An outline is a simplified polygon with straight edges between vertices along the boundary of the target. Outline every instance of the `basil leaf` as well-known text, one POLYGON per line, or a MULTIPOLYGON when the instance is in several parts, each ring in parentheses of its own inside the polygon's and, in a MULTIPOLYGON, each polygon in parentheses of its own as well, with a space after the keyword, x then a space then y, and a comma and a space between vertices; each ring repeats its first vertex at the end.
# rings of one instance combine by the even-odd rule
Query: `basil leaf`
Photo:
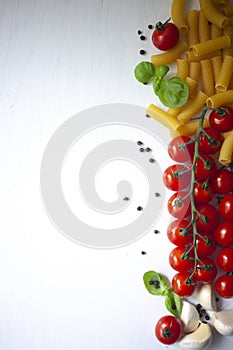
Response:
POLYGON ((175 316, 179 318, 180 318, 182 309, 182 301, 179 295, 172 291, 170 291, 166 296, 165 301, 165 305, 168 311, 172 313, 175 316))
POLYGON ((145 286, 149 293, 155 295, 166 295, 168 294, 170 289, 165 277, 159 274, 154 271, 149 271, 144 274, 143 279, 145 286))
POLYGON ((184 81, 184 80, 178 77, 173 77, 166 81, 161 81, 159 85, 158 82, 155 78, 155 80, 153 86, 154 91, 155 93, 159 98, 162 103, 166 106, 171 108, 175 108, 179 107, 183 105, 187 102, 189 93, 189 89, 187 84, 184 81))
POLYGON ((146 61, 142 61, 144 62, 141 62, 135 67, 134 72, 135 77, 139 82, 144 83, 148 83, 154 77, 156 73, 156 69, 154 65, 150 62, 146 61))
POLYGON ((163 79, 166 74, 168 73, 169 69, 169 67, 165 65, 160 65, 162 66, 158 66, 156 72, 156 77, 160 79, 163 79))

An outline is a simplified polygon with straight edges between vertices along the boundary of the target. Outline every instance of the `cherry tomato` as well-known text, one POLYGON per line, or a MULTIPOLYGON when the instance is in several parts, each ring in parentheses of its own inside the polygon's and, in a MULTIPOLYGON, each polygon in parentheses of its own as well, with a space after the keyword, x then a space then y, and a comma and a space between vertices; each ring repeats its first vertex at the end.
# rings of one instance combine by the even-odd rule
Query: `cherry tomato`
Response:
POLYGON ((194 141, 191 137, 185 136, 179 136, 170 141, 170 142, 168 146, 168 153, 169 155, 173 160, 177 162, 182 163, 189 161, 193 158, 195 145, 194 141))
POLYGON ((170 252, 169 257, 169 262, 172 268, 177 271, 182 272, 186 272, 193 268, 194 266, 194 262, 193 257, 194 259, 194 254, 193 250, 190 251, 187 257, 186 251, 187 253, 187 249, 186 246, 177 246, 170 252))
POLYGON ((233 297, 233 275, 223 275, 219 277, 218 277, 215 283, 215 287, 216 291, 221 297, 225 298, 229 298, 233 297))
POLYGON ((195 204, 202 204, 207 203, 211 201, 215 192, 213 185, 208 181, 204 181, 206 182, 196 182, 194 185, 194 190, 193 195, 194 193, 194 198, 195 204))
POLYGON ((155 334, 158 340, 162 343, 168 345, 173 344, 177 342, 181 336, 182 332, 182 324, 180 320, 174 316, 170 315, 168 315, 160 318, 157 323, 155 327, 155 334))
POLYGON ((195 170, 195 177, 196 181, 204 181, 212 177, 215 173, 217 169, 216 163, 215 162, 212 157, 204 154, 201 154, 201 158, 197 158, 195 170), (204 159, 204 163, 203 161, 204 159))
POLYGON ((178 27, 174 24, 173 23, 169 23, 170 18, 164 23, 158 22, 152 35, 152 41, 155 47, 161 50, 165 51, 169 50, 174 47, 177 43, 179 39, 179 31, 178 27))
POLYGON ((172 287, 176 294, 177 294, 182 297, 187 297, 192 295, 195 289, 195 286, 192 282, 192 284, 187 283, 187 281, 189 277, 190 274, 187 272, 177 272, 179 273, 175 274, 172 280, 172 287))
POLYGON ((210 125, 220 132, 226 132, 232 130, 233 126, 233 110, 231 107, 227 106, 224 106, 220 107, 210 113, 209 118, 210 125))
POLYGON ((189 226, 188 228, 189 222, 186 220, 176 220, 172 222, 171 223, 167 229, 167 235, 170 241, 174 244, 178 246, 183 245, 185 245, 192 242, 193 241, 192 232, 192 226, 189 226))
POLYGON ((227 247, 220 250, 217 256, 217 263, 221 270, 225 271, 226 272, 233 272, 233 248, 231 247, 227 247))
POLYGON ((169 199, 167 204, 169 213, 174 217, 179 218, 177 219, 182 219, 191 215, 191 211, 190 198, 186 192, 182 191, 181 192, 177 192, 172 195, 169 199))
POLYGON ((205 283, 209 283, 213 281, 215 278, 217 274, 217 269, 215 263, 209 258, 203 258, 205 257, 201 258, 202 263, 200 262, 197 263, 197 270, 194 274, 194 276, 195 280, 201 282, 205 283))
POLYGON ((216 208, 209 204, 201 204, 203 205, 198 205, 196 209, 197 209, 198 213, 196 215, 196 225, 197 229, 201 232, 212 232, 217 226, 219 221, 219 217, 218 212, 216 208))
POLYGON ((216 249, 216 245, 212 235, 205 233, 202 232, 201 235, 203 237, 197 236, 196 241, 196 245, 197 249, 198 257, 203 257, 212 255, 215 251, 216 249))
POLYGON ((233 221, 225 220, 218 225, 214 232, 214 236, 216 243, 220 245, 220 246, 227 247, 233 246, 233 221))
POLYGON ((219 168, 221 169, 218 169, 214 176, 211 179, 211 184, 212 184, 214 188, 216 193, 223 194, 227 194, 232 191, 233 191, 233 173, 228 170, 224 168, 219 168))
POLYGON ((215 129, 210 127, 205 129, 204 130, 208 136, 203 133, 202 132, 200 136, 199 147, 199 152, 205 154, 213 154, 217 153, 220 149, 223 142, 223 138, 222 134, 215 129), (208 137, 209 136, 210 137, 213 139, 209 139, 208 137))
POLYGON ((176 191, 180 191, 184 189, 190 184, 191 178, 191 172, 186 166, 179 164, 175 164, 170 166, 164 171, 163 176, 163 181, 166 187, 171 190, 176 191))
POLYGON ((224 218, 228 220, 233 220, 233 194, 227 194, 221 201, 218 208, 220 215, 224 218))

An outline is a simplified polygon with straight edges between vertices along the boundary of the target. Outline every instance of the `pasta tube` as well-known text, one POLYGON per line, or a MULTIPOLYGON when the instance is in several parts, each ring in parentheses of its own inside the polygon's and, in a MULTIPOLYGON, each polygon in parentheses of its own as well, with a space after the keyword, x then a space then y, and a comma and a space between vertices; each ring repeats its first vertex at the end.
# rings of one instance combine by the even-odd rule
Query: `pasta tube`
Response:
POLYGON ((198 57, 208 54, 217 50, 225 48, 230 46, 231 44, 231 40, 229 36, 228 35, 224 35, 215 39, 211 39, 203 43, 199 43, 194 45, 190 47, 190 50, 193 51, 194 55, 198 57))
POLYGON ((223 61, 218 77, 218 78, 216 82, 215 87, 217 91, 225 91, 227 90, 232 77, 233 65, 233 57, 231 56, 225 55, 223 61))
POLYGON ((222 64, 222 56, 219 55, 219 56, 212 57, 211 60, 212 66, 214 77, 214 81, 216 82, 218 78, 221 68, 222 64))
POLYGON ((188 59, 178 58, 176 61, 177 71, 176 76, 181 77, 179 78, 185 79, 189 74, 189 63, 188 59))
POLYGON ((197 95, 193 99, 183 110, 180 114, 178 114, 177 118, 180 122, 184 124, 188 122, 190 118, 194 116, 195 114, 201 110, 201 108, 205 105, 207 97, 209 96, 204 93, 205 92, 199 91, 197 95))
POLYGON ((215 94, 214 77, 211 61, 208 58, 207 60, 203 60, 200 62, 201 66, 201 75, 202 87, 202 91, 209 96, 215 94))
POLYGON ((184 10, 185 0, 174 0, 172 1, 171 14, 173 23, 178 27, 181 35, 187 34, 188 28, 184 15, 184 10))
MULTIPOLYGON (((180 135, 184 135, 189 136, 194 135, 197 131, 199 124, 199 120, 193 120, 195 121, 191 121, 183 125, 181 125, 175 130, 176 136, 180 135)), ((209 121, 209 120, 205 118, 203 122, 203 128, 207 128, 210 126, 209 121)))
POLYGON ((218 11, 217 10, 211 0, 199 0, 200 2, 201 9, 205 15, 209 22, 213 23, 221 28, 223 28, 227 26, 229 21, 227 16, 225 16, 218 11))
POLYGON ((226 90, 228 91, 221 92, 207 98, 206 103, 207 107, 210 108, 215 108, 225 104, 233 102, 233 90, 226 90))
POLYGON ((208 40, 210 40, 210 34, 208 21, 205 15, 201 9, 199 12, 199 26, 198 24, 199 38, 200 42, 204 42, 208 40))
POLYGON ((189 29, 187 33, 187 37, 188 45, 191 46, 198 43, 199 41, 198 28, 199 14, 197 10, 189 10, 187 13, 187 24, 189 29))
POLYGON ((153 104, 150 104, 147 109, 146 112, 147 115, 156 120, 167 128, 176 130, 180 124, 178 120, 168 114, 160 108, 157 106, 153 104))
POLYGON ((224 165, 228 166, 233 160, 233 132, 232 130, 228 136, 227 136, 223 142, 220 152, 219 157, 219 162, 224 165))
POLYGON ((160 54, 154 55, 151 56, 151 62, 156 66, 164 65, 169 64, 175 61, 188 47, 188 46, 184 41, 180 40, 179 40, 175 47, 171 49, 170 50, 160 54))
POLYGON ((190 70, 189 77, 194 80, 199 81, 200 73, 200 62, 190 62, 190 70))

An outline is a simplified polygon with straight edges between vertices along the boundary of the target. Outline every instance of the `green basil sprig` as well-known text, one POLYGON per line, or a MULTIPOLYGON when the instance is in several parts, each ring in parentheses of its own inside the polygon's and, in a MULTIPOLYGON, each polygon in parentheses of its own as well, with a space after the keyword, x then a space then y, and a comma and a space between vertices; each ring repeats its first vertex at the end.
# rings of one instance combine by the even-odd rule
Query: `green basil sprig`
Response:
POLYGON ((146 288, 150 294, 157 295, 165 296, 165 305, 168 311, 172 313, 176 317, 180 318, 182 309, 182 301, 179 295, 177 295, 169 285, 165 277, 162 275, 154 271, 149 271, 144 274, 143 279, 146 288))
POLYGON ((189 90, 188 86, 183 79, 177 77, 173 77, 167 80, 164 79, 165 75, 169 72, 169 67, 165 65, 160 65, 162 66, 155 67, 151 62, 143 61, 136 66, 134 72, 135 78, 140 82, 144 84, 149 82, 153 80, 153 88, 154 92, 159 98, 162 103, 167 107, 171 108, 175 108, 179 107, 183 105, 187 102, 189 94, 189 90))

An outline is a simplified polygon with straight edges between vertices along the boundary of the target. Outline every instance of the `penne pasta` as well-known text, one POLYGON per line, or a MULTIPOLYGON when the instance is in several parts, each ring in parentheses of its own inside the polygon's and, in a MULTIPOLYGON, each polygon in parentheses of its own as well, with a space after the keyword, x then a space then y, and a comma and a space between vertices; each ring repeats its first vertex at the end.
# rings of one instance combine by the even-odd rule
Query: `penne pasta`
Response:
POLYGON ((219 56, 212 57, 211 60, 213 72, 214 77, 214 81, 216 82, 218 78, 220 70, 221 70, 222 62, 222 56, 219 55, 219 56))
POLYGON ((227 48, 223 49, 223 56, 226 55, 233 56, 233 27, 231 26, 226 26, 228 27, 224 28, 224 32, 223 33, 224 35, 228 35, 229 36, 231 40, 231 44, 229 48, 227 48))
POLYGON ((205 15, 209 22, 210 22, 216 25, 221 28, 223 28, 227 26, 229 21, 228 17, 220 13, 216 8, 211 0, 199 0, 201 9, 205 15))
POLYGON ((202 10, 199 11, 198 26, 199 38, 200 42, 204 42, 208 40, 210 40, 210 33, 209 24, 207 19, 205 15, 202 10))
POLYGON ((228 166, 233 160, 233 129, 225 139, 223 142, 220 152, 219 157, 219 162, 224 165, 228 166))
POLYGON ((193 98, 196 93, 198 85, 198 82, 189 77, 187 77, 186 76, 185 81, 187 84, 189 88, 189 98, 193 98))
POLYGON ((233 65, 233 57, 231 56, 225 55, 227 56, 224 56, 222 65, 216 82, 215 87, 217 91, 225 91, 227 90, 230 83, 232 77, 233 65))
POLYGON ((219 37, 223 35, 223 29, 212 23, 211 22, 210 29, 210 39, 214 39, 219 37))
POLYGON ((184 106, 180 106, 182 107, 174 108, 168 108, 167 113, 168 114, 173 117, 176 118, 179 113, 184 109, 184 106))
POLYGON ((185 79, 189 74, 189 63, 188 59, 182 58, 178 58, 176 61, 177 71, 176 76, 181 77, 179 78, 185 79))
POLYGON ((199 62, 204 59, 209 59, 213 57, 221 55, 221 51, 220 50, 214 51, 204 55, 198 56, 195 55, 194 52, 189 50, 189 51, 186 52, 186 55, 187 59, 191 62, 189 63, 194 62, 199 62))
POLYGON ((160 54, 154 55, 151 56, 151 62, 156 66, 165 65, 174 62, 186 49, 187 51, 188 46, 184 41, 180 40, 179 41, 174 48, 170 49, 170 50, 160 54))
POLYGON ((233 102, 233 90, 226 90, 228 91, 221 92, 207 98, 206 103, 207 107, 210 108, 215 108, 220 106, 226 104, 233 102))
POLYGON ((178 27, 181 35, 187 34, 188 28, 184 15, 184 12, 185 0, 174 0, 172 1, 171 14, 173 23, 178 27))
POLYGON ((217 50, 219 50, 230 46, 231 44, 231 40, 229 36, 228 35, 224 35, 215 39, 211 39, 203 43, 199 43, 194 45, 190 47, 190 49, 194 54, 195 56, 199 57, 204 55, 209 54, 217 50))
POLYGON ((208 60, 204 60, 200 61, 201 69, 201 74, 202 90, 206 95, 211 96, 214 94, 215 94, 214 77, 212 66, 210 59, 206 59, 208 60))
POLYGON ((160 123, 162 124, 169 129, 173 129, 176 130, 180 124, 178 120, 177 120, 173 117, 154 104, 150 104, 147 109, 146 112, 147 115, 152 118, 156 120, 160 123))
POLYGON ((192 117, 198 112, 201 110, 201 109, 205 104, 208 97, 204 92, 200 91, 198 93, 193 100, 189 102, 185 108, 178 114, 177 119, 181 122, 179 123, 183 124, 187 123, 190 119, 192 117))
POLYGON ((194 80, 198 82, 200 77, 200 62, 190 62, 189 67, 189 77, 194 80))
MULTIPOLYGON (((191 121, 183 125, 180 125, 176 130, 173 135, 173 137, 181 135, 189 136, 194 135, 197 131, 199 123, 199 120, 193 120, 195 121, 191 121)), ((205 118, 203 122, 203 128, 208 128, 210 125, 209 120, 205 118)))
POLYGON ((229 16, 233 15, 233 4, 230 4, 223 7, 224 14, 227 16, 229 16))
POLYGON ((186 19, 188 27, 187 38, 188 45, 191 46, 198 43, 199 41, 199 34, 198 36, 199 31, 198 30, 199 14, 197 10, 190 10, 187 12, 187 16, 186 19))

